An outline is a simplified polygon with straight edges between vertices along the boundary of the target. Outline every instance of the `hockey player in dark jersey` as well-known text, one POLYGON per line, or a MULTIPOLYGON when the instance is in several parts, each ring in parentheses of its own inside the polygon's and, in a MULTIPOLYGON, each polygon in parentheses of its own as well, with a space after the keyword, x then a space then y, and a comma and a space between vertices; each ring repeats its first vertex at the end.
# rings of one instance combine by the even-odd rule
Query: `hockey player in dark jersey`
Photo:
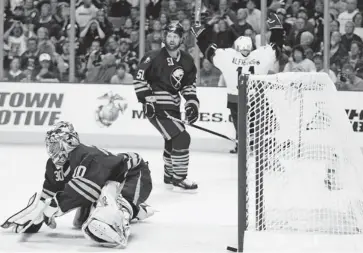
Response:
POLYGON ((135 219, 141 220, 153 215, 152 209, 144 203, 151 193, 152 185, 148 164, 136 153, 122 153, 115 155, 105 150, 92 146, 81 144, 77 133, 69 122, 58 122, 46 135, 46 148, 50 157, 46 164, 45 178, 42 192, 36 198, 32 198, 28 206, 8 219, 1 227, 6 228, 13 228, 15 232, 24 232, 33 233, 38 231, 44 222, 52 228, 56 227, 55 218, 60 216, 74 209, 79 208, 76 218, 81 221, 82 230, 87 238, 100 244, 124 248, 127 244, 127 240, 130 233, 130 220, 135 219), (33 225, 29 226, 31 221, 33 225))
POLYGON ((163 36, 165 47, 159 50, 147 54, 141 59, 134 84, 137 97, 139 102, 143 104, 143 110, 153 126, 160 132, 165 141, 163 157, 164 161, 164 183, 168 186, 174 187, 174 189, 192 191, 198 188, 197 184, 187 179, 189 160, 189 148, 191 139, 183 124, 174 121, 166 117, 171 116, 180 119, 181 117, 180 107, 181 101, 180 93, 186 100, 185 106, 186 118, 190 124, 198 120, 199 110, 199 102, 196 92, 196 75, 197 71, 193 59, 190 55, 179 49, 183 38, 183 27, 179 24, 171 24, 166 27, 163 36))

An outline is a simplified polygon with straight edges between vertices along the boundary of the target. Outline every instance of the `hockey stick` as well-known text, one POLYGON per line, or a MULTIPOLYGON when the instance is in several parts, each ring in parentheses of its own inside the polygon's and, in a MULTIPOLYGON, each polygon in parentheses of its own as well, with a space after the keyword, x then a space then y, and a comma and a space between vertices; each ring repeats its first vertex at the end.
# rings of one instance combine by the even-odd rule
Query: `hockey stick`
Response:
POLYGON ((199 126, 192 124, 191 124, 188 122, 187 121, 176 118, 169 115, 165 116, 169 119, 173 120, 173 121, 177 122, 193 127, 202 131, 208 132, 209 133, 220 137, 231 141, 237 144, 238 142, 238 140, 234 139, 222 134, 216 132, 199 126))
POLYGON ((196 0, 195 3, 195 24, 196 26, 200 26, 201 24, 201 14, 202 4, 202 0, 196 0))

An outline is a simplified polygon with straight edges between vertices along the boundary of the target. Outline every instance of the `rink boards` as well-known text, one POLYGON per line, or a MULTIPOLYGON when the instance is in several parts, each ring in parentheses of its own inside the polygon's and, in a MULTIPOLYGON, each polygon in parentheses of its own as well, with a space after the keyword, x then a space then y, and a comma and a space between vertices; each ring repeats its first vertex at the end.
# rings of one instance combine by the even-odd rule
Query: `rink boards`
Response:
MULTIPOLYGON (((47 129, 57 120, 67 120, 72 122, 84 141, 107 147, 142 147, 151 148, 160 147, 164 144, 158 133, 143 115, 141 104, 137 102, 133 85, 110 85, 70 84, 60 83, 56 84, 36 83, 2 83, 0 89, 0 143, 41 144, 47 129)), ((234 138, 235 134, 229 111, 226 107, 227 103, 226 88, 198 87, 197 90, 200 101, 200 117, 196 124, 234 138)), ((363 94, 358 92, 339 92, 337 102, 343 106, 347 115, 346 119, 350 121, 353 127, 355 140, 363 144, 363 94)), ((225 151, 234 146, 231 142, 205 132, 189 127, 188 129, 192 137, 192 149, 207 151, 225 151)), ((283 111, 287 108, 284 106, 283 111)))
MULTIPOLYGON (((0 138, 2 143, 38 144, 43 143, 44 135, 50 125, 59 120, 66 120, 72 122, 79 133, 83 141, 97 145, 108 147, 140 147, 151 148, 160 147, 164 144, 160 135, 143 115, 141 104, 137 102, 136 94, 132 85, 103 85, 81 84, 2 83, 0 90, 0 138)), ((226 100, 227 96, 224 89, 216 88, 198 88, 198 95, 201 102, 199 120, 196 124, 234 138, 235 134, 229 111, 226 107, 226 100)), ((187 128, 192 137, 192 148, 207 151, 226 151, 234 146, 226 140, 193 128, 187 128)))

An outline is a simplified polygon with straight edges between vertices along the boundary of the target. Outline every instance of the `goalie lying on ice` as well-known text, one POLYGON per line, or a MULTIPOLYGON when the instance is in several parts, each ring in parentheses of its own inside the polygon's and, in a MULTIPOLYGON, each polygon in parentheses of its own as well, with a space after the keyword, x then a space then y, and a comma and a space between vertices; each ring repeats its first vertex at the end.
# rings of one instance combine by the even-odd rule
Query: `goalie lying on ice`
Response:
POLYGON ((151 193, 152 185, 148 164, 136 153, 123 153, 115 155, 105 150, 92 146, 87 146, 80 143, 78 135, 70 122, 58 122, 46 135, 46 147, 50 158, 47 162, 44 184, 42 192, 33 196, 26 207, 6 220, 2 227, 7 229, 12 228, 14 232, 34 233, 39 231, 43 223, 52 228, 56 228, 55 218, 61 216, 74 209, 78 208, 75 218, 74 224, 77 228, 81 228, 86 238, 101 245, 125 248, 130 232, 130 221, 134 219, 141 220, 153 215, 152 209, 144 203, 151 193))

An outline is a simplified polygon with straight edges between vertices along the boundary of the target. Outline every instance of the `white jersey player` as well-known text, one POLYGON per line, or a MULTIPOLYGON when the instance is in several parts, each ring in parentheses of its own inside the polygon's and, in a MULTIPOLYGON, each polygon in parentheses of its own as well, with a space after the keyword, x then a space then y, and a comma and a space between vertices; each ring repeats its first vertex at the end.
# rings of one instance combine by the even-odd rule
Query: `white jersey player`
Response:
MULTIPOLYGON (((268 23, 271 34, 270 40, 271 44, 264 46, 252 51, 253 47, 252 41, 250 37, 240 36, 235 40, 233 48, 222 49, 217 47, 217 46, 212 40, 213 36, 213 25, 207 25, 206 27, 196 26, 192 27, 192 33, 196 36, 198 45, 201 51, 207 59, 215 65, 222 73, 227 87, 228 99, 227 107, 231 110, 231 114, 236 131, 237 133, 237 119, 238 97, 238 85, 239 74, 249 74, 266 75, 273 67, 277 59, 277 57, 283 45, 284 31, 281 23, 276 14, 271 14, 268 23)), ((237 147, 230 152, 233 153, 237 153, 237 147)))

